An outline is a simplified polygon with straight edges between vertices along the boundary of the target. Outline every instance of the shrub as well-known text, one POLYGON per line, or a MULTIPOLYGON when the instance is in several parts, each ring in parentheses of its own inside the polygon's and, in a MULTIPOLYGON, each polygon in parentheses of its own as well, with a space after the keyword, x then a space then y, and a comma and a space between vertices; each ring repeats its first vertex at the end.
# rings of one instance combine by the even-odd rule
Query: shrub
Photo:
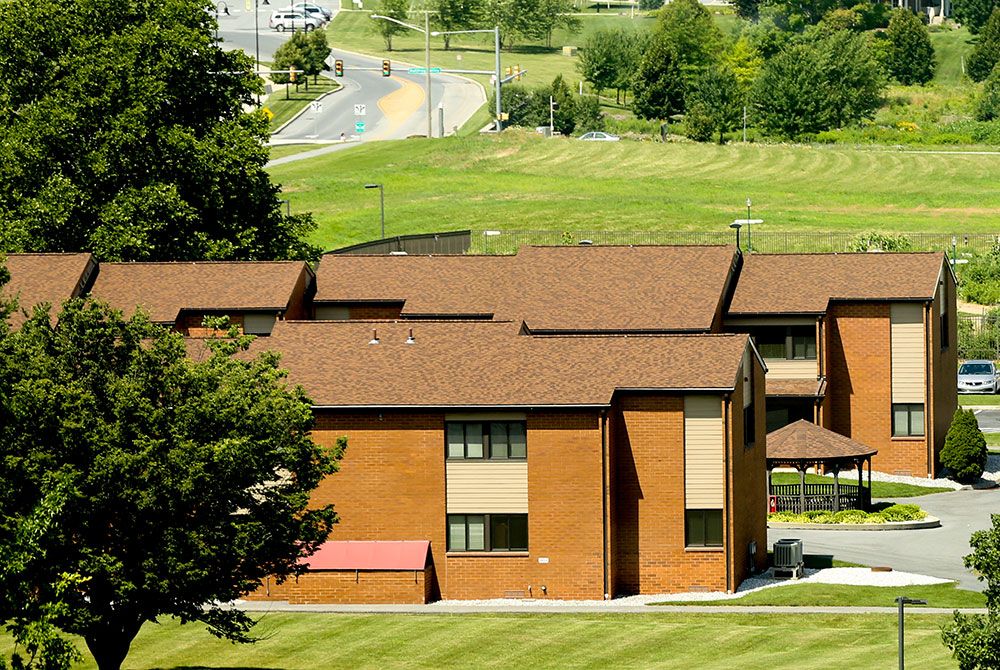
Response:
POLYGON ((868 514, 862 510, 843 510, 835 514, 834 519, 836 523, 859 524, 867 522, 868 514))
POLYGON ((982 90, 976 101, 975 110, 976 119, 979 121, 991 121, 1000 115, 1000 65, 994 65, 989 75, 986 79, 982 90))
POLYGON ((848 246, 848 251, 863 252, 873 249, 877 249, 888 252, 901 251, 907 250, 911 248, 911 242, 908 236, 904 234, 899 234, 885 233, 873 230, 864 232, 859 234, 854 237, 848 246))
POLYGON ((875 514, 887 522, 896 522, 922 520, 928 515, 916 505, 912 504, 895 504, 875 514))
POLYGON ((969 482, 981 476, 985 467, 987 455, 986 443, 973 410, 957 409, 951 425, 946 435, 944 447, 941 452, 941 464, 948 468, 956 480, 963 482, 969 482))

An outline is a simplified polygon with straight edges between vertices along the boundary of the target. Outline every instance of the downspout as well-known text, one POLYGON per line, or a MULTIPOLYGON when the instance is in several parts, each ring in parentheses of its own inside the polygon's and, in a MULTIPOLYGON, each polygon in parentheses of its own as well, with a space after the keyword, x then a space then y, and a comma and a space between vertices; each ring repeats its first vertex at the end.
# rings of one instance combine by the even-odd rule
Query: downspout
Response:
POLYGON ((603 544, 603 576, 604 596, 606 600, 610 598, 609 567, 609 525, 609 493, 610 489, 609 482, 607 425, 607 410, 601 409, 601 416, 602 476, 602 522, 603 544))
MULTIPOLYGON (((724 412, 725 440, 724 451, 726 462, 724 482, 725 487, 724 496, 726 503, 725 517, 726 537, 726 555, 725 560, 726 582, 726 593, 732 593, 732 586, 733 578, 732 569, 735 558, 732 545, 732 514, 733 502, 731 498, 732 488, 730 482, 732 474, 732 465, 731 414, 730 410, 731 396, 727 393, 723 398, 724 412)), ((751 375, 753 368, 753 363, 751 358, 751 375)))
POLYGON ((927 466, 927 478, 933 478, 934 468, 934 447, 935 439, 934 428, 933 377, 934 367, 931 363, 933 354, 932 343, 932 311, 933 301, 928 301, 925 305, 925 312, 924 316, 926 349, 925 354, 925 407, 927 466))

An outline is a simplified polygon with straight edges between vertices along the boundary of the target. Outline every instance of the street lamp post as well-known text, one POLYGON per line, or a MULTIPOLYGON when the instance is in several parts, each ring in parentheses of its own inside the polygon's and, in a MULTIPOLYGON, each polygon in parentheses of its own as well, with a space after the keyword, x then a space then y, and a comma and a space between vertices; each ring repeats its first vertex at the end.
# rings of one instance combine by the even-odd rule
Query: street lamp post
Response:
MULTIPOLYGON (((429 29, 429 17, 430 11, 425 10, 425 28, 421 28, 417 26, 401 21, 392 17, 375 14, 370 15, 371 19, 381 19, 390 21, 425 34, 425 59, 426 81, 426 95, 427 137, 429 140, 432 136, 432 118, 431 85, 430 46, 429 39, 432 34, 429 29)), ((439 33, 432 33, 436 35, 439 33)))
MULTIPOLYGON (((496 126, 498 132, 502 130, 501 111, 501 89, 502 85, 501 72, 500 45, 500 30, 498 25, 493 29, 460 30, 454 31, 436 31, 431 33, 432 36, 461 34, 488 33, 493 33, 494 37, 495 65, 495 70, 494 74, 495 82, 495 104, 496 126)), ((464 71, 468 73, 475 73, 486 74, 478 71, 464 71)))
POLYGON ((898 606, 898 664, 899 670, 904 670, 904 605, 909 604, 927 605, 926 599, 913 599, 905 597, 899 597, 894 600, 898 606))
POLYGON ((369 189, 379 188, 380 194, 381 225, 381 235, 382 239, 385 239, 385 227, 384 204, 384 192, 382 182, 377 184, 366 184, 364 188, 369 189))

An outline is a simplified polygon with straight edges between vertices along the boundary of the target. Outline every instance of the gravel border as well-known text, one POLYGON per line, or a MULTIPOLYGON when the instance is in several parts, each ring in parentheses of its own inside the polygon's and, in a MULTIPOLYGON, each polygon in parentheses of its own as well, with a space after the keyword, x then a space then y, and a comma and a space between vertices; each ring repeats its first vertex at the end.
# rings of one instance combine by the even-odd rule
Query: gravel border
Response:
POLYGON ((797 580, 773 579, 770 571, 744 580, 735 593, 715 592, 699 592, 627 596, 606 600, 515 599, 506 598, 471 600, 441 600, 427 605, 428 610, 458 607, 481 607, 485 609, 510 606, 525 607, 575 607, 586 606, 595 608, 637 605, 648 605, 652 603, 691 602, 738 599, 747 593, 796 584, 811 583, 891 587, 948 583, 953 580, 897 571, 877 572, 867 568, 805 569, 805 577, 797 580))

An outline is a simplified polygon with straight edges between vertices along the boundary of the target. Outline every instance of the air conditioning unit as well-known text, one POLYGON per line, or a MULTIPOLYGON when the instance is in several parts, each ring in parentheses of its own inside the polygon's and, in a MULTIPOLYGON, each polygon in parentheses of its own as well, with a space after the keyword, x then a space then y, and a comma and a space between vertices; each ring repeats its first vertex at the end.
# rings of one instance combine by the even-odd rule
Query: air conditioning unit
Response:
POLYGON ((773 573, 776 578, 784 578, 797 579, 804 575, 803 548, 801 539, 781 539, 773 545, 773 573))

